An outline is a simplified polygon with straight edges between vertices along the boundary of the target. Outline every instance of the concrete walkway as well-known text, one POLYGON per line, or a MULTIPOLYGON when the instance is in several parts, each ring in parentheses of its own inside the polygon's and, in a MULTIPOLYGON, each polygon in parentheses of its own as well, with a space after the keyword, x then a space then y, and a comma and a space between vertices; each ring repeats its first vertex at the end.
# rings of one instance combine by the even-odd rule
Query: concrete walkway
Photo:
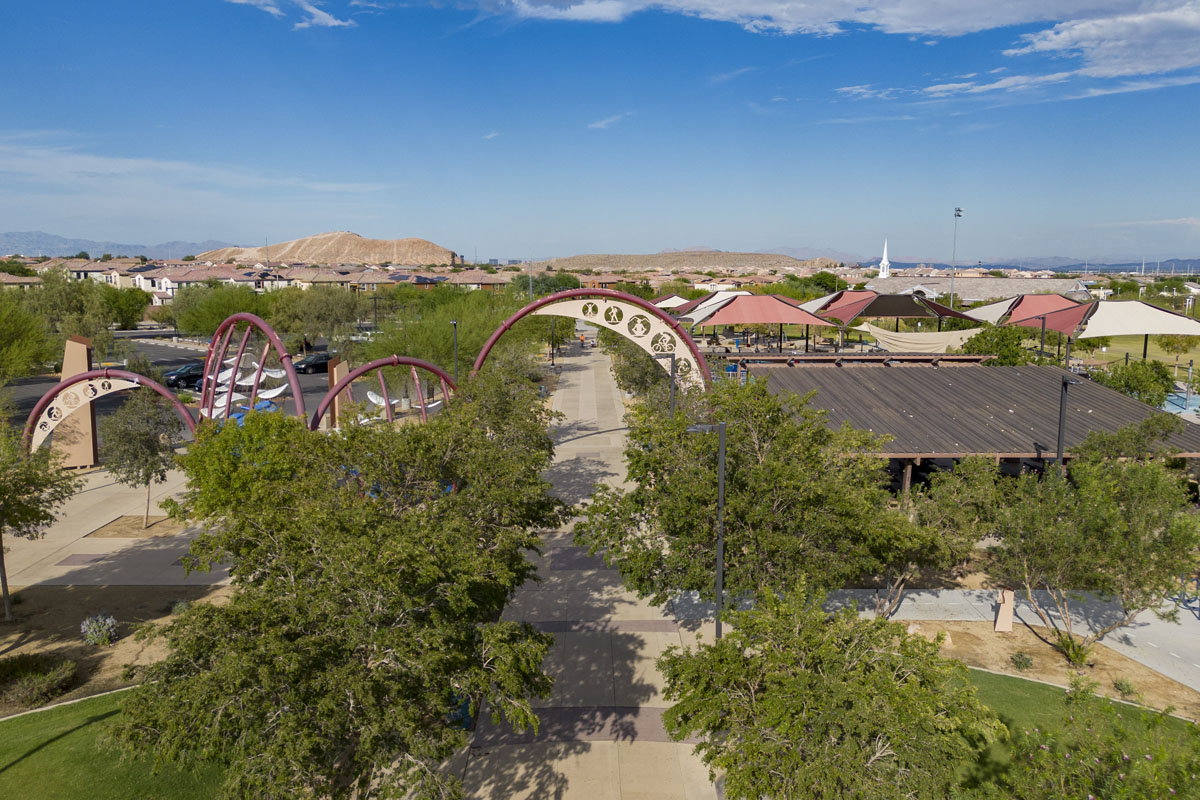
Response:
MULTIPOLYGON (((180 563, 199 529, 189 529, 179 534, 146 538, 112 538, 90 537, 90 533, 122 516, 142 516, 145 508, 145 488, 132 489, 118 483, 104 470, 98 469, 85 474, 83 488, 64 504, 55 523, 48 528, 44 537, 35 541, 7 535, 4 541, 9 584, 13 587, 36 585, 206 585, 228 583, 228 572, 223 569, 186 575, 180 563)), ((182 472, 171 471, 165 483, 152 485, 151 494, 151 515, 164 515, 158 503, 181 492, 184 481, 182 472)))
MULTIPOLYGON (((556 681, 551 698, 539 704, 540 732, 520 734, 492 725, 485 714, 480 720, 465 761, 460 763, 468 796, 478 798, 577 798, 581 800, 691 800, 718 796, 691 745, 671 742, 663 727, 663 680, 654 663, 668 646, 694 642, 695 633, 681 630, 675 619, 623 589, 619 574, 572 544, 570 525, 544 536, 544 555, 536 561, 542 581, 524 586, 504 614, 507 619, 524 620, 555 635, 556 642, 545 665, 556 681)), ((557 494, 572 503, 587 498, 600 480, 615 485, 623 482, 624 406, 609 371, 609 359, 598 350, 582 351, 574 345, 560 361, 563 372, 552 405, 568 417, 555 431, 556 462, 549 475, 557 494)))

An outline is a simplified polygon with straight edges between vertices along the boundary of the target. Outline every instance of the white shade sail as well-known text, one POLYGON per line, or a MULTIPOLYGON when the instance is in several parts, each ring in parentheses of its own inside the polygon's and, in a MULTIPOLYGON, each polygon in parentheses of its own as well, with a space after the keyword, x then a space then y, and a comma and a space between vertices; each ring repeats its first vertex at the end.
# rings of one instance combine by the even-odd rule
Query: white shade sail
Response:
POLYGON ((1200 321, 1139 301, 1099 301, 1095 310, 1086 321, 1084 330, 1077 338, 1091 338, 1128 335, 1151 335, 1170 334, 1200 336, 1200 321))

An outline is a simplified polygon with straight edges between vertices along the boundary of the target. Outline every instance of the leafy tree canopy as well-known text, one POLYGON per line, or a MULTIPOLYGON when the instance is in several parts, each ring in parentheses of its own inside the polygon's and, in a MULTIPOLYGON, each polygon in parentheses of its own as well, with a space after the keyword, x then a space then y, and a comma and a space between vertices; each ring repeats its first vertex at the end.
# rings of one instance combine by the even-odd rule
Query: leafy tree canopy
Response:
POLYGON ((104 304, 109 316, 121 330, 130 330, 136 328, 138 322, 142 320, 145 309, 151 304, 151 296, 144 291, 135 287, 117 288, 107 284, 102 284, 101 288, 104 304))
POLYGON ((54 522, 56 510, 79 488, 81 481, 77 476, 62 469, 59 459, 48 445, 31 454, 27 452, 20 428, 11 423, 0 413, 0 582, 2 586, 5 621, 13 621, 4 557, 3 535, 14 535, 29 539, 40 538, 48 526, 54 522))
POLYGON ((262 316, 266 313, 269 301, 247 286, 229 286, 212 281, 205 285, 184 287, 177 292, 172 303, 177 327, 182 333, 203 336, 211 336, 225 319, 233 314, 243 312, 262 316))
POLYGON ((149 525, 150 494, 152 484, 164 482, 175 458, 175 449, 182 444, 183 424, 175 409, 161 397, 149 389, 141 388, 133 391, 116 411, 103 417, 100 422, 101 457, 106 469, 119 483, 135 488, 146 487, 144 527, 149 525))
POLYGON ((658 662, 667 682, 666 698, 676 702, 663 716, 672 738, 699 737, 696 750, 711 771, 725 774, 725 796, 732 799, 789 798, 846 798, 949 797, 958 784, 960 767, 984 744, 1006 733, 1000 721, 977 700, 961 663, 939 657, 940 642, 905 633, 901 624, 859 618, 851 608, 829 616, 821 609, 820 598, 797 588, 782 594, 764 593, 752 611, 728 613, 732 631, 713 645, 702 644, 694 650, 670 649, 658 662))
POLYGON ((1096 370, 1088 375, 1092 380, 1128 395, 1156 408, 1161 407, 1174 388, 1174 381, 1167 366, 1158 361, 1147 360, 1145 361, 1131 361, 1127 364, 1117 363, 1112 365, 1106 370, 1096 370))
POLYGON ((992 326, 985 328, 964 342, 960 352, 979 355, 994 355, 998 357, 984 362, 987 366, 1019 366, 1037 361, 1037 355, 1024 347, 1024 341, 1030 337, 1030 329, 1017 326, 1009 327, 998 327, 992 326))
POLYGON ((127 751, 188 762, 213 761, 227 766, 224 797, 459 797, 458 779, 437 767, 468 739, 459 718, 464 703, 474 714, 485 701, 491 712, 522 728, 537 724, 528 699, 550 689, 540 666, 551 639, 528 625, 498 620, 507 600, 534 572, 523 553, 538 546, 537 528, 561 522, 561 507, 540 475, 552 457, 547 412, 529 383, 497 369, 466 383, 458 399, 424 425, 354 427, 332 434, 312 433, 299 420, 275 414, 249 414, 243 427, 205 425, 182 462, 189 490, 176 513, 208 528, 193 544, 192 560, 204 568, 219 560, 229 564, 236 590, 225 606, 198 604, 152 632, 165 639, 171 654, 142 672, 143 682, 126 703, 115 737, 127 751))
POLYGON ((17 292, 0 290, 0 383, 34 374, 40 371, 45 364, 56 357, 56 348, 43 321, 23 304, 17 292))
POLYGON ((811 408, 803 398, 772 395, 763 381, 720 382, 708 394, 682 393, 676 417, 667 416, 663 403, 638 403, 627 416, 629 442, 626 452, 629 489, 600 486, 576 529, 577 540, 619 567, 629 587, 661 604, 676 590, 694 590, 713 598, 717 501, 717 436, 687 433, 688 422, 727 422, 726 510, 725 515, 726 563, 725 580, 730 597, 752 594, 763 587, 785 587, 804 577, 817 588, 841 587, 846 580, 874 573, 897 552, 910 553, 895 540, 913 533, 911 524, 891 502, 884 465, 869 452, 877 442, 871 434, 849 428, 829 429, 823 413, 811 408))

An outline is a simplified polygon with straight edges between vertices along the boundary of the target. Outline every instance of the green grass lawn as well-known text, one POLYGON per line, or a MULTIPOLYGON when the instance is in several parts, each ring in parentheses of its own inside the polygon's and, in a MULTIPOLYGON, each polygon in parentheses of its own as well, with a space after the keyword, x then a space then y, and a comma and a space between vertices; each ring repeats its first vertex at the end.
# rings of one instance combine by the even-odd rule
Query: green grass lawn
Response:
POLYGON ((197 774, 162 768, 155 772, 149 759, 121 760, 120 756, 99 746, 99 739, 120 711, 124 693, 115 693, 42 712, 0 721, 0 797, 45 800, 99 800, 137 798, 170 798, 174 800, 206 800, 215 796, 222 777, 219 769, 213 767, 197 774))

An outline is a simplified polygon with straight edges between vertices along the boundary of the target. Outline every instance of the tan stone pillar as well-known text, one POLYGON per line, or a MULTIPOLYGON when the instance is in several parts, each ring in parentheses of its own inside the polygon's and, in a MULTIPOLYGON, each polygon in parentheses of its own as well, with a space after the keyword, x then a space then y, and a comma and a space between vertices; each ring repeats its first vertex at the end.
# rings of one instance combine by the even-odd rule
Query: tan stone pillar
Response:
MULTIPOLYGON (((63 466, 78 468, 95 466, 99 462, 95 429, 95 410, 92 402, 84 402, 73 409, 68 409, 68 416, 53 430, 52 445, 55 451, 61 454, 63 466)), ((92 370, 92 355, 91 340, 73 335, 65 344, 61 380, 92 370)))
MULTIPOLYGON (((337 428, 343 402, 353 402, 349 384, 344 390, 335 397, 326 416, 329 421, 329 428, 337 428)), ((338 358, 335 358, 329 362, 328 377, 328 386, 331 390, 337 383, 349 374, 349 365, 338 358)))

